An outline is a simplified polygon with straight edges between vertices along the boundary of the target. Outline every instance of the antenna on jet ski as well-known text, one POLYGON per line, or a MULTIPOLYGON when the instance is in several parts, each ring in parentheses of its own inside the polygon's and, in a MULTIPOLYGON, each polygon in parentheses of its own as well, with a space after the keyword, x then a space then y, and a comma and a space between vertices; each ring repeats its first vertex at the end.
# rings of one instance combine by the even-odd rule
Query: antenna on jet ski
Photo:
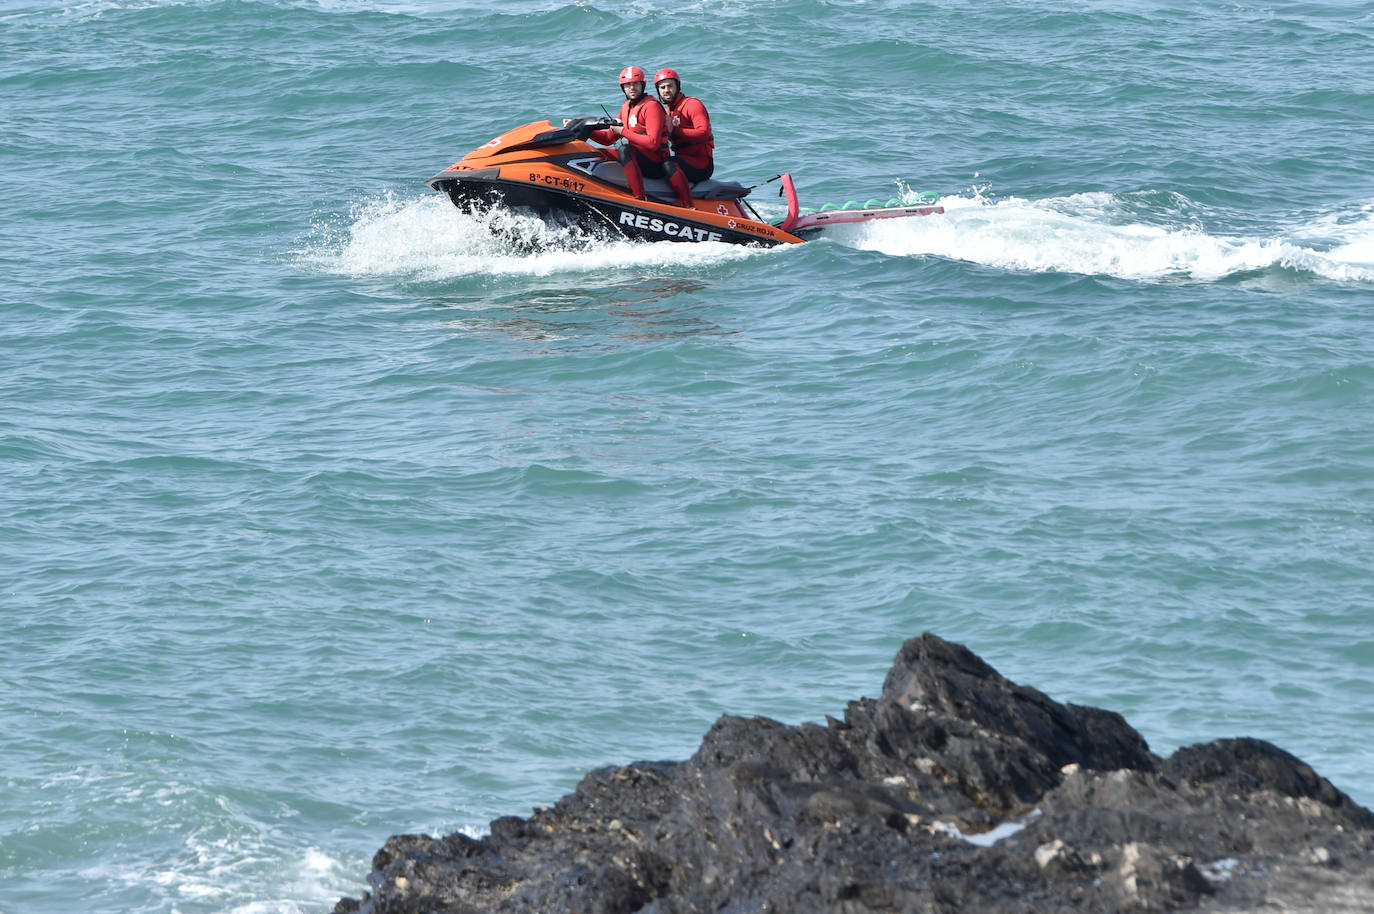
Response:
POLYGON ((779 174, 758 184, 749 187, 748 190, 751 191, 756 188, 780 179, 783 174, 779 174))

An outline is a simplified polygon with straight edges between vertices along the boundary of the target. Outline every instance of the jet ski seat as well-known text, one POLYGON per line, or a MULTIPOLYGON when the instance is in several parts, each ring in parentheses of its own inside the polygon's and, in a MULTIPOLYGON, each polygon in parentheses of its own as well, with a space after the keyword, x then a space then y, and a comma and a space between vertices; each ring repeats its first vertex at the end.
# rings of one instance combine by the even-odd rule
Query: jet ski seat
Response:
MULTIPOLYGON (((749 194, 750 189, 736 181, 720 181, 712 179, 690 185, 693 197, 697 199, 716 200, 738 200, 749 194)), ((619 162, 607 161, 596 165, 592 171, 594 176, 628 190, 629 186, 622 167, 619 162)), ((645 177, 644 182, 646 195, 656 200, 667 202, 677 202, 677 196, 669 181, 665 179, 645 177)))

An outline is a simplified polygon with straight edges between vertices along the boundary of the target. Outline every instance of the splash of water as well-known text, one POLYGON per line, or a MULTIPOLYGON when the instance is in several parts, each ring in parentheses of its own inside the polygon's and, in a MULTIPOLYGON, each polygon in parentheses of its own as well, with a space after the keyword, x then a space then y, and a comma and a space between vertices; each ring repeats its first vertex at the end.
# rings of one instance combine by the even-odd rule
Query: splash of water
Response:
POLYGON ((441 195, 402 199, 389 194, 357 203, 345 217, 319 223, 298 254, 299 261, 323 271, 352 276, 384 276, 410 281, 438 281, 471 277, 544 276, 567 273, 594 274, 622 271, 638 274, 694 270, 716 264, 760 255, 761 249, 721 243, 651 243, 601 239, 567 227, 551 226, 532 216, 500 208, 481 215, 462 213, 441 195))
MULTIPOLYGON (((1358 214, 1318 219, 1266 238, 1212 234, 1191 223, 1170 225, 1146 220, 1122 198, 1099 192, 1033 201, 1013 197, 997 200, 985 195, 985 188, 972 188, 968 195, 942 197, 945 216, 891 220, 834 228, 826 236, 858 248, 899 256, 940 256, 1014 271, 1076 273, 1145 281, 1174 280, 1215 281, 1239 274, 1281 268, 1335 281, 1374 282, 1374 205, 1366 206, 1358 214)), ((1157 214, 1165 222, 1177 214, 1157 214)))
MULTIPOLYGON (((822 237, 844 245, 899 257, 936 256, 1010 270, 1095 275, 1142 281, 1216 281, 1240 274, 1280 269, 1340 282, 1374 282, 1374 203, 1350 211, 1314 217, 1267 238, 1210 233, 1198 225, 1188 201, 1167 193, 1150 210, 1129 196, 1091 192, 1041 200, 991 197, 985 187, 972 187, 966 194, 941 197, 944 215, 830 227, 822 237)), ((300 261, 328 273, 422 281, 487 277, 696 271, 720 263, 780 252, 719 243, 649 243, 593 238, 572 228, 551 226, 534 217, 499 208, 480 216, 462 213, 439 195, 405 199, 388 193, 356 204, 346 216, 320 223, 299 253, 300 261)))

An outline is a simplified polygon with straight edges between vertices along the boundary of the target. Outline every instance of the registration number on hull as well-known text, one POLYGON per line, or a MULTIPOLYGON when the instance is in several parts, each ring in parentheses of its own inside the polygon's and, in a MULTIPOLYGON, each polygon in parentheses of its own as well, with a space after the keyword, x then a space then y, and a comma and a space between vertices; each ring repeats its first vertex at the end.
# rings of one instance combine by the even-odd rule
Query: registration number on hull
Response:
POLYGON ((556 175, 542 175, 530 172, 529 181, 533 183, 541 182, 551 186, 564 188, 579 193, 585 190, 585 183, 556 175))

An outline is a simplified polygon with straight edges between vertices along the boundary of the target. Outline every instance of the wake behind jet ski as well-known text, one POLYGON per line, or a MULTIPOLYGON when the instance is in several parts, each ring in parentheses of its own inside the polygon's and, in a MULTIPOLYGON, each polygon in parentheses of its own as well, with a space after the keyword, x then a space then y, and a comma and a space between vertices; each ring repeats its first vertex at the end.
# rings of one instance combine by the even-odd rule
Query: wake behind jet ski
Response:
POLYGON ((592 234, 655 241, 708 241, 769 246, 804 242, 828 225, 876 219, 944 213, 943 207, 927 204, 802 214, 790 174, 779 175, 788 206, 788 216, 774 224, 763 219, 745 199, 752 189, 733 181, 708 180, 692 185, 692 208, 677 205, 678 196, 667 180, 645 178, 646 200, 633 197, 622 166, 605 151, 586 142, 591 131, 618 124, 611 118, 574 118, 555 128, 547 119, 519 126, 484 144, 426 182, 431 188, 447 194, 458 208, 472 213, 498 206, 528 210, 547 222, 578 227, 592 234))

